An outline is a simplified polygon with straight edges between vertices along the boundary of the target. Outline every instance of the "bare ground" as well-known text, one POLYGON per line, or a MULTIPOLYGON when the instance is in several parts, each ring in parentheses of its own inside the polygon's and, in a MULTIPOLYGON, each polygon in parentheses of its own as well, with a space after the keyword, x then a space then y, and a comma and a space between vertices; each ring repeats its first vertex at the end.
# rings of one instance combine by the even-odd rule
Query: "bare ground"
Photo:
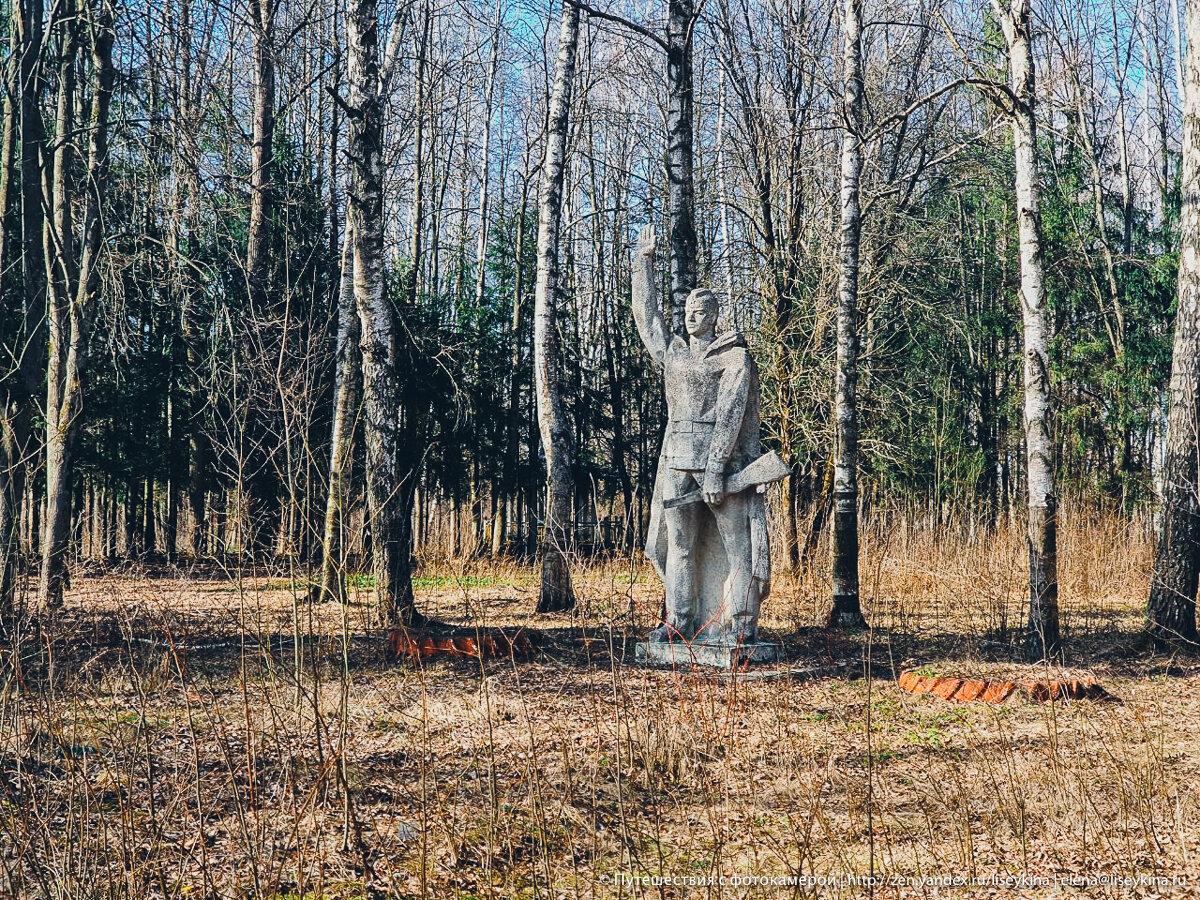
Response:
POLYGON ((902 692, 893 681, 907 667, 952 674, 1045 671, 1016 662, 1023 608, 1021 543, 1011 531, 952 542, 895 524, 864 544, 864 584, 872 630, 845 637, 820 628, 828 589, 816 575, 778 578, 763 627, 786 645, 787 661, 735 676, 633 665, 633 643, 652 623, 662 593, 651 571, 627 560, 575 571, 581 607, 573 616, 537 617, 534 571, 485 561, 427 563, 418 582, 419 605, 449 624, 535 630, 542 649, 532 662, 388 659, 385 635, 369 628, 368 589, 347 606, 307 603, 305 572, 227 572, 213 565, 78 569, 65 613, 30 623, 20 638, 20 667, 8 644, 0 691, 0 893, 34 897, 448 897, 1069 896, 1190 896, 1200 879, 1199 659, 1154 654, 1138 636, 1150 551, 1142 530, 1097 517, 1063 528, 1063 626, 1071 671, 1092 673, 1120 702, 957 704, 902 692))

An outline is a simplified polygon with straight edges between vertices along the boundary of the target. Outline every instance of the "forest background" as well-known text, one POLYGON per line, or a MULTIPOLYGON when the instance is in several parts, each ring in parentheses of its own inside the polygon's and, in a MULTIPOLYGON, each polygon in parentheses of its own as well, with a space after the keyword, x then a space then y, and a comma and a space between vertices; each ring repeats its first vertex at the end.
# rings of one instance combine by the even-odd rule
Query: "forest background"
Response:
POLYGON ((1197 402, 1200 386, 1200 96, 1198 0, 727 0, 542 4, 517 0, 9 0, 4 12, 0 172, 0 890, 19 896, 626 896, 614 873, 1066 877, 1107 872, 1179 879, 1200 852, 1194 660, 1197 571, 1197 402), (690 287, 710 285, 761 364, 765 443, 794 465, 769 495, 776 577, 763 625, 785 660, 754 675, 634 667, 632 643, 656 623, 662 589, 641 557, 667 404, 630 315, 631 251, 644 224, 660 234, 660 291, 673 322, 690 287), (924 677, 1097 680, 1122 701, 946 705, 898 686, 904 671, 924 677), (448 661, 422 658, 417 627, 477 648, 448 661))
MULTIPOLYGON (((111 15, 114 80, 90 280, 93 292, 81 332, 84 395, 70 482, 75 552, 87 556, 265 551, 319 559, 329 481, 352 109, 347 103, 347 10, 330 3, 254 2, 249 5, 189 2, 111 8, 12 10, 5 101, 3 327, 8 410, 40 421, 44 405, 46 254, 41 225, 56 216, 49 177, 57 152, 73 149, 75 228, 86 229, 89 41, 96 15, 111 15), (57 121, 56 98, 77 109, 57 121)), ((539 435, 533 362, 538 200, 559 17, 539 5, 420 2, 378 10, 387 74, 381 166, 385 296, 397 323, 398 488, 416 553, 534 553, 545 512, 545 455, 539 435)), ((982 3, 871 4, 862 33, 864 116, 858 400, 863 513, 906 516, 936 529, 968 510, 972 529, 1021 515, 1024 469, 1018 243, 1011 130, 984 82, 1007 83, 1007 52, 993 11, 982 3)), ((1161 476, 1179 238, 1182 53, 1180 14, 1175 2, 1039 3, 1035 25, 1043 226, 1057 485, 1068 501, 1141 517, 1151 512, 1161 476)), ((810 560, 831 508, 843 101, 840 5, 803 0, 753 4, 705 3, 693 26, 695 277, 726 297, 726 325, 746 331, 761 362, 767 442, 796 466, 773 503, 778 561, 791 568, 810 560)), ((665 408, 657 376, 637 341, 628 307, 630 246, 639 225, 670 218, 663 39, 583 11, 566 146, 555 329, 570 453, 571 519, 579 546, 631 552, 642 543, 665 408)), ((18 423, 9 447, 8 514, 27 557, 40 554, 47 469, 18 423)), ((361 549, 366 500, 364 441, 351 439, 347 471, 348 546, 361 549)))

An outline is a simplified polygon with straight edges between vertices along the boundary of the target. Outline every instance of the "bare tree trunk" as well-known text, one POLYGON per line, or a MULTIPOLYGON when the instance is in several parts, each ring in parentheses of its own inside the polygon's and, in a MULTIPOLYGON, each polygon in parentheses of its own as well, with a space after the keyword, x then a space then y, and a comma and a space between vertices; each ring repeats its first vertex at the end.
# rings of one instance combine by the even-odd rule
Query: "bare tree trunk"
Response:
POLYGON ((1049 336, 1039 205, 1038 163, 1036 154, 1035 73, 1032 51, 1032 23, 1031 0, 991 0, 1008 44, 1013 94, 1012 124, 1015 159, 1015 182, 1021 274, 1021 300, 1024 330, 1024 423, 1027 460, 1028 516, 1028 548, 1030 583, 1030 614, 1026 651, 1030 659, 1050 658, 1060 653, 1056 543, 1056 499, 1054 485, 1054 446, 1051 433, 1052 401, 1050 393, 1048 349, 1049 336))
POLYGON ((726 105, 726 69, 723 65, 718 68, 718 105, 716 129, 716 159, 721 241, 724 259, 726 296, 732 299, 734 287, 734 269, 729 211, 730 197, 726 175, 725 127, 726 105))
POLYGON ((61 39, 55 129, 55 152, 43 175, 46 207, 51 211, 44 233, 44 249, 47 267, 49 346, 47 373, 46 428, 46 511, 42 544, 42 565, 38 604, 43 608, 55 608, 62 604, 71 501, 71 427, 78 409, 66 408, 67 416, 63 417, 69 380, 67 368, 72 349, 71 302, 76 284, 76 240, 72 206, 73 194, 74 141, 62 139, 74 131, 76 60, 78 36, 73 23, 74 5, 69 3, 62 12, 68 24, 57 23, 61 39))
MULTIPOLYGON (((1122 253, 1127 260, 1132 249, 1134 202, 1129 145, 1130 130, 1126 114, 1126 77, 1129 70, 1135 37, 1129 29, 1123 29, 1119 24, 1116 0, 1112 2, 1113 38, 1113 62, 1116 84, 1118 121, 1117 132, 1122 192, 1122 253), (1125 33, 1126 45, 1125 57, 1122 61, 1118 36, 1125 33)), ((1144 84, 1150 76, 1150 72, 1140 74, 1144 84)), ((1148 119, 1150 110, 1146 107, 1143 114, 1148 119)))
MULTIPOLYGON (((182 282, 183 303, 179 315, 181 362, 187 371, 183 413, 193 422, 186 435, 180 435, 179 481, 181 489, 185 490, 192 520, 190 544, 193 555, 199 557, 208 552, 208 513, 206 504, 210 461, 210 442, 200 413, 206 402, 202 379, 203 357, 203 327, 199 320, 198 307, 202 288, 191 266, 180 265, 179 277, 182 282)), ((184 101, 178 138, 183 158, 181 177, 184 183, 186 210, 183 217, 186 224, 189 249, 199 240, 200 180, 198 169, 199 148, 194 129, 199 117, 192 91, 191 55, 190 44, 185 43, 183 64, 185 68, 184 101)))
MULTIPOLYGON (((1096 141, 1092 135, 1092 123, 1085 107, 1083 87, 1079 72, 1073 69, 1070 74, 1079 126, 1079 135, 1083 143, 1091 174, 1093 209, 1101 253, 1104 259, 1108 297, 1112 305, 1115 324, 1110 322, 1107 310, 1103 308, 1104 299, 1097 285, 1097 299, 1102 308, 1104 324, 1116 359, 1120 358, 1124 353, 1125 330, 1124 313, 1117 278, 1117 266, 1107 228, 1103 179, 1100 167, 1102 160, 1096 151, 1096 141)), ((1125 187, 1129 186, 1127 166, 1125 168, 1125 187)), ((1127 154, 1122 152, 1123 165, 1127 160, 1127 154)), ((1119 99, 1118 104, 1123 107, 1123 99, 1119 99)))
MULTIPOLYGON (((502 3, 497 0, 491 36, 492 43, 486 87, 483 117, 483 137, 480 162, 479 222, 476 252, 477 267, 475 290, 475 311, 483 310, 486 283, 487 251, 489 232, 489 206, 490 164, 494 92, 498 67, 502 18, 502 3)), ((489 550, 492 556, 498 556, 500 541, 497 535, 503 517, 500 511, 503 504, 497 504, 498 485, 493 485, 491 490, 492 512, 490 520, 490 535, 484 528, 477 547, 482 551, 484 544, 490 544, 489 550)), ((473 483, 478 505, 482 503, 482 494, 473 483)), ((478 458, 474 464, 478 468, 478 458)))
POLYGON ((178 538, 178 517, 181 492, 180 487, 184 467, 183 446, 180 441, 181 422, 177 412, 178 402, 175 396, 175 367, 179 358, 179 352, 173 347, 171 354, 172 361, 168 388, 167 409, 168 480, 166 487, 166 501, 167 507, 163 542, 165 551, 169 560, 174 562, 176 558, 178 538))
POLYGON ((834 499, 834 481, 835 469, 833 457, 828 457, 824 465, 824 475, 819 478, 819 493, 814 498, 812 505, 812 515, 808 532, 800 551, 797 571, 805 570, 813 556, 825 526, 834 499))
POLYGON ((349 223, 345 231, 338 308, 338 325, 335 386, 335 404, 332 428, 329 482, 323 526, 321 574, 318 599, 345 602, 344 556, 345 550, 344 519, 352 460, 354 422, 359 402, 361 368, 359 356, 361 324, 355 304, 353 257, 350 250, 353 245, 353 230, 349 223))
MULTIPOLYGON (((14 608, 17 560, 21 549, 20 530, 21 512, 37 442, 34 414, 46 357, 45 292, 45 267, 42 250, 43 211, 40 179, 45 136, 39 103, 41 90, 42 4, 33 0, 23 0, 13 6, 14 54, 17 58, 16 83, 11 85, 19 121, 20 155, 20 243, 23 286, 23 314, 19 333, 14 339, 20 342, 20 364, 0 401, 6 405, 0 411, 0 466, 4 473, 5 485, 0 491, 0 617, 14 608)), ((11 154, 8 109, 6 105, 5 152, 11 154)), ((11 167, 5 164, 6 178, 11 183, 11 167)))
POLYGON ((1162 523, 1147 607, 1147 630, 1157 642, 1196 642, 1196 596, 1200 572, 1200 498, 1198 494, 1198 430, 1200 426, 1200 54, 1192 51, 1200 41, 1200 2, 1190 0, 1186 7, 1186 32, 1188 43, 1182 160, 1181 252, 1177 288, 1177 308, 1170 389, 1162 523))
MULTIPOLYGON (((208 540, 207 478, 209 457, 209 441, 202 428, 195 428, 191 434, 187 491, 192 521, 191 548, 194 555, 198 558, 210 550, 208 540)), ((197 345, 198 338, 195 329, 184 325, 184 339, 187 344, 187 357, 191 375, 190 394, 195 401, 201 397, 198 374, 200 357, 197 345)), ((186 323, 189 313, 185 310, 183 314, 186 323)))
POLYGON ((411 208, 411 235, 409 253, 409 267, 405 287, 405 300, 411 307, 417 303, 421 286, 421 268, 423 260, 424 202, 424 167, 425 109, 427 101, 426 74, 432 17, 431 3, 427 0, 424 4, 423 21, 415 77, 415 120, 413 144, 413 194, 411 208))
MULTIPOLYGON (((256 316, 265 316, 271 303, 271 221, 274 189, 273 180, 276 87, 275 83, 274 32, 275 0, 249 0, 254 74, 250 176, 251 186, 246 258, 246 273, 251 309, 256 316)), ((273 450, 278 438, 269 433, 269 418, 265 411, 251 410, 248 419, 248 451, 246 485, 248 498, 249 532, 247 544, 256 556, 268 556, 274 549, 281 522, 278 476, 274 468, 273 450)))
POLYGON ((560 611, 573 608, 575 601, 566 554, 570 539, 567 529, 572 513, 573 480, 571 466, 569 425, 561 394, 559 346, 556 317, 560 270, 559 245, 567 136, 579 30, 579 8, 568 2, 563 5, 557 58, 551 99, 539 202, 538 256, 535 292, 534 354, 538 420, 547 468, 546 514, 542 547, 542 575, 538 612, 560 611))
POLYGON ((366 473, 377 620, 384 625, 412 624, 418 620, 409 577, 407 507, 402 503, 398 438, 398 395, 395 370, 396 338, 392 308, 384 292, 382 164, 383 108, 380 91, 378 0, 354 0, 347 17, 349 105, 354 112, 350 119, 348 154, 351 164, 347 229, 352 233, 354 298, 360 318, 366 455, 366 473))
POLYGON ((1181 106, 1185 104, 1187 81, 1185 76, 1186 62, 1186 56, 1182 37, 1179 7, 1179 0, 1171 0, 1171 11, 1174 37, 1175 63, 1175 72, 1178 95, 1181 106))
MULTIPOLYGON (((97 14, 87 10, 91 36, 92 99, 87 132, 89 139, 82 241, 77 240, 72 209, 75 194, 73 140, 58 140, 53 171, 45 183, 50 190, 48 203, 53 215, 46 225, 45 243, 49 290, 48 313, 51 341, 47 372, 46 441, 47 511, 42 546, 42 569, 38 603, 45 609, 61 606, 71 522, 73 455, 79 428, 90 329, 94 318, 99 279, 98 258, 102 248, 102 212, 106 178, 108 119, 114 76, 112 61, 113 29, 111 7, 106 3, 97 14)), ((69 8, 63 18, 64 35, 63 58, 60 71, 56 136, 62 137, 74 131, 76 49, 79 24, 69 8)))
POLYGON ((837 339, 837 362, 835 412, 835 461, 833 547, 833 604, 828 621, 832 627, 851 627, 863 625, 859 588, 858 489, 857 477, 858 433, 857 419, 858 301, 861 225, 862 216, 860 194, 862 164, 861 126, 863 85, 861 44, 862 0, 844 0, 843 110, 847 126, 842 138, 841 167, 841 242, 837 339))
POLYGON ((483 137, 480 165, 481 169, 479 203, 479 229, 476 255, 478 267, 475 290, 475 309, 480 311, 483 307, 486 277, 486 260, 488 235, 490 159, 494 92, 498 67, 502 17, 502 3, 498 0, 495 11, 495 19, 492 31, 492 44, 484 106, 483 137))
MULTIPOLYGON (((24 467, 23 450, 13 422, 19 416, 26 415, 34 395, 21 372, 0 379, 5 388, 0 394, 0 470, 4 475, 0 488, 0 620, 12 610, 15 584, 15 565, 18 547, 17 530, 24 467)), ((3 137, 0 147, 0 268, 4 264, 9 241, 6 226, 15 164, 14 155, 18 127, 19 107, 17 101, 19 72, 18 65, 21 22, 18 5, 10 18, 10 45, 13 49, 4 72, 3 137)), ((30 351, 27 341, 38 320, 32 307, 26 302, 12 349, 13 355, 21 359, 30 351)), ((26 437, 30 429, 26 426, 23 430, 26 437)))
MULTIPOLYGON (((519 511, 520 493, 520 468, 519 464, 521 419, 520 412, 522 322, 525 284, 524 267, 527 210, 530 175, 523 176, 515 239, 515 251, 516 262, 514 270, 513 305, 510 329, 512 343, 510 361, 506 426, 506 448, 504 466, 504 485, 507 498, 519 511)), ((506 511, 501 518, 501 537, 497 552, 503 548, 508 524, 508 516, 506 511)), ((520 533, 518 528, 518 544, 520 533)))
POLYGON ((1160 168, 1156 120, 1160 120, 1163 106, 1165 71, 1158 38, 1158 19, 1155 15, 1155 30, 1152 34, 1147 22, 1147 15, 1144 5, 1137 8, 1137 28, 1141 44, 1143 77, 1141 81, 1142 119, 1142 142, 1145 149, 1145 164, 1156 189, 1150 200, 1150 213, 1149 226, 1152 231, 1161 228, 1163 211, 1162 198, 1165 188, 1164 174, 1160 168), (1153 86, 1153 99, 1150 91, 1153 86))
POLYGON ((693 136, 694 109, 693 62, 694 29, 697 16, 694 0, 670 0, 667 34, 668 109, 667 114, 667 161, 670 220, 671 326, 676 333, 683 334, 686 297, 696 286, 697 266, 697 240, 694 217, 693 136))

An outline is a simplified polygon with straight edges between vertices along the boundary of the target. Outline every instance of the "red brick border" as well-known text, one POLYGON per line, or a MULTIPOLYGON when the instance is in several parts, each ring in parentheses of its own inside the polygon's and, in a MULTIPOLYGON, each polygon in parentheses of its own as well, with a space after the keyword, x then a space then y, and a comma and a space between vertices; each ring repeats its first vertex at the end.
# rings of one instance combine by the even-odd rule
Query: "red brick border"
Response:
POLYGON ((511 638, 499 631, 486 633, 477 637, 472 635, 440 636, 423 634, 400 629, 390 633, 389 648, 395 657, 407 656, 413 659, 462 658, 494 658, 498 657, 522 659, 532 658, 536 652, 533 642, 527 634, 520 633, 511 638))
POLYGON ((903 673, 898 680, 899 688, 915 694, 931 693, 947 701, 1002 703, 1020 691, 1029 700, 1042 702, 1056 699, 1089 700, 1113 699, 1091 676, 1049 680, 995 681, 937 676, 926 676, 910 670, 903 673))

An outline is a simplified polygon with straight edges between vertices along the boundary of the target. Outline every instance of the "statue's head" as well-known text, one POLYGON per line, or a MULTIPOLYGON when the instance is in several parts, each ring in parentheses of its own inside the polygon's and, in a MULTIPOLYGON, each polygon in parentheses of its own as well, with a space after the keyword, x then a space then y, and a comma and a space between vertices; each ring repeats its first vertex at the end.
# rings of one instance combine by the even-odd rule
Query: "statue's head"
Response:
POLYGON ((718 318, 719 308, 717 297, 711 290, 704 288, 699 288, 692 291, 687 297, 685 307, 685 323, 688 334, 692 336, 700 336, 713 332, 718 318))

